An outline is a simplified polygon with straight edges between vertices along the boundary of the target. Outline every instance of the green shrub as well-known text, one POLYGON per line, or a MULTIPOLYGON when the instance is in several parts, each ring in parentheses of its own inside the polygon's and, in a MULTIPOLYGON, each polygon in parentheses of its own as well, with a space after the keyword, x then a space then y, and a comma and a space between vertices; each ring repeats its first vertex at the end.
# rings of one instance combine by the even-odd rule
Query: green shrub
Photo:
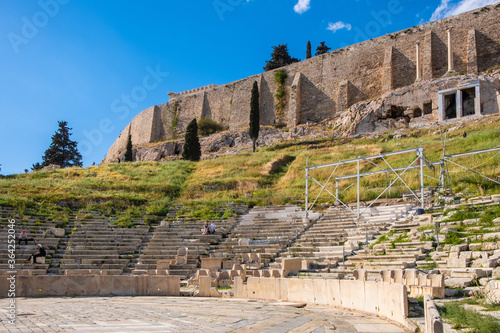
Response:
POLYGON ((445 240, 443 243, 445 244, 456 245, 460 244, 463 242, 458 232, 453 231, 449 231, 445 240))
POLYGON ((443 318, 449 320, 452 324, 452 328, 454 329, 471 328, 468 331, 476 333, 483 333, 500 332, 500 323, 494 317, 487 315, 483 315, 473 310, 466 309, 455 303, 447 303, 442 307, 437 307, 443 318))
POLYGON ((201 118, 198 122, 198 130, 200 135, 203 136, 207 136, 221 131, 225 128, 220 124, 213 120, 208 118, 201 118))

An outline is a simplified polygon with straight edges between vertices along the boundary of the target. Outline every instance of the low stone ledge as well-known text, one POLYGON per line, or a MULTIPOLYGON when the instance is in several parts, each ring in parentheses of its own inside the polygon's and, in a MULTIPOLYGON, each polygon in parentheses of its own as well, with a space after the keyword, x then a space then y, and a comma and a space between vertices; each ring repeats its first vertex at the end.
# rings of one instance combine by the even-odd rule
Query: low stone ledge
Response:
MULTIPOLYGON (((38 275, 36 276, 18 276, 16 280, 16 297, 64 297, 89 296, 180 296, 180 277, 159 275, 155 276, 143 276, 123 275, 119 276, 107 275, 38 275)), ((7 297, 10 282, 6 279, 1 279, 0 284, 0 297, 7 297)))

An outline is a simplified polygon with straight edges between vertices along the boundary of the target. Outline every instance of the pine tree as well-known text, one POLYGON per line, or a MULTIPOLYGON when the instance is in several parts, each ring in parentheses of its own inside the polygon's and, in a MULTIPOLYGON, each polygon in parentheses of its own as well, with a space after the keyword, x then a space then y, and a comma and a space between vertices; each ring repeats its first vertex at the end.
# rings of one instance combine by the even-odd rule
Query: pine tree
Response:
POLYGON ((300 61, 296 58, 292 58, 289 54, 287 44, 281 44, 277 46, 273 46, 273 51, 271 55, 271 60, 267 61, 264 70, 267 71, 288 65, 300 61))
POLYGON ((131 134, 129 134, 128 139, 125 155, 125 162, 131 162, 133 161, 132 148, 133 148, 132 143, 131 134))
POLYGON ((324 41, 319 44, 321 45, 317 47, 316 52, 316 56, 329 52, 329 50, 331 50, 332 49, 327 46, 326 46, 324 41))
POLYGON ((198 128, 196 119, 193 119, 188 125, 186 129, 185 141, 182 154, 182 158, 186 160, 199 161, 201 156, 201 149, 198 136, 198 128))
POLYGON ((309 40, 307 44, 306 55, 306 59, 312 58, 311 57, 311 43, 309 40))
POLYGON ((70 140, 72 133, 68 132, 72 129, 67 127, 68 123, 65 121, 58 121, 59 128, 52 137, 52 142, 48 149, 45 152, 41 166, 44 167, 53 164, 58 165, 62 168, 77 166, 82 167, 82 157, 77 148, 77 142, 70 140))
POLYGON ((253 146, 253 153, 256 149, 256 142, 258 138, 260 127, 260 117, 259 94, 259 90, 257 82, 255 81, 252 88, 251 95, 250 115, 249 134, 252 140, 253 146))

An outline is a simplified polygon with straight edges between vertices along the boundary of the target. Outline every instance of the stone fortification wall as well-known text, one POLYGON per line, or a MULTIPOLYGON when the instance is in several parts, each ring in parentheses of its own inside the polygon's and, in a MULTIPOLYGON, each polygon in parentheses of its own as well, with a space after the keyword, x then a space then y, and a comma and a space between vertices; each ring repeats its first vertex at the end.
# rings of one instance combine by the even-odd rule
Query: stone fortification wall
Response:
MULTIPOLYGON (((468 74, 477 74, 500 64, 500 3, 438 21, 425 24, 340 49, 284 67, 288 75, 285 84, 287 101, 281 114, 276 111, 274 96, 277 88, 274 78, 276 70, 267 72, 220 86, 208 86, 177 94, 170 93, 170 102, 165 105, 144 110, 145 115, 136 117, 120 136, 107 154, 115 156, 117 152, 124 149, 123 138, 130 130, 134 145, 169 139, 176 133, 182 134, 190 120, 203 117, 210 118, 233 130, 248 126, 249 119, 251 87, 254 81, 258 81, 260 93, 261 124, 285 123, 290 128, 302 123, 319 121, 333 117, 358 102, 379 98, 396 89, 409 86, 420 80, 427 81, 455 73, 468 74), (452 63, 448 64, 448 35, 451 41, 452 63), (136 133, 135 127, 141 130, 151 127, 144 133, 136 133), (161 123, 152 124, 153 120, 161 123)), ((439 116, 435 107, 431 116, 436 120, 439 116)), ((113 160, 107 157, 106 161, 113 160)))

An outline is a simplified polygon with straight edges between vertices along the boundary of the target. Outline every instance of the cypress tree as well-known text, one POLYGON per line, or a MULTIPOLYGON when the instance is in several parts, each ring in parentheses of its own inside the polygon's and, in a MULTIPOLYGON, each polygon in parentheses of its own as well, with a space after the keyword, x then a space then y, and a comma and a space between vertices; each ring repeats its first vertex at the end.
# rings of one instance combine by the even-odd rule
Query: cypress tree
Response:
POLYGON ((307 44, 306 55, 306 59, 312 58, 311 57, 311 43, 309 40, 307 44))
POLYGON ((321 45, 317 47, 316 52, 316 56, 329 52, 332 49, 327 46, 326 46, 324 41, 319 44, 321 45))
MULTIPOLYGON (((72 129, 67 127, 68 123, 65 121, 58 121, 59 128, 52 137, 52 142, 48 149, 45 151, 41 167, 44 167, 53 164, 58 165, 62 168, 77 166, 82 167, 82 157, 77 148, 77 142, 70 140, 72 133, 68 132, 72 129)), ((40 166, 37 162, 37 167, 40 166)))
POLYGON ((252 140, 253 146, 253 153, 256 149, 256 142, 258 138, 260 127, 260 118, 259 95, 259 90, 257 82, 255 81, 252 88, 251 94, 250 117, 250 123, 249 134, 252 140))
POLYGON ((198 133, 198 128, 196 119, 193 119, 188 125, 186 129, 185 141, 182 154, 182 158, 186 160, 195 161, 199 161, 201 157, 201 147, 199 142, 198 133))
POLYGON ((133 160, 132 149, 132 145, 131 134, 129 134, 128 139, 125 155, 125 162, 132 162, 133 160))

